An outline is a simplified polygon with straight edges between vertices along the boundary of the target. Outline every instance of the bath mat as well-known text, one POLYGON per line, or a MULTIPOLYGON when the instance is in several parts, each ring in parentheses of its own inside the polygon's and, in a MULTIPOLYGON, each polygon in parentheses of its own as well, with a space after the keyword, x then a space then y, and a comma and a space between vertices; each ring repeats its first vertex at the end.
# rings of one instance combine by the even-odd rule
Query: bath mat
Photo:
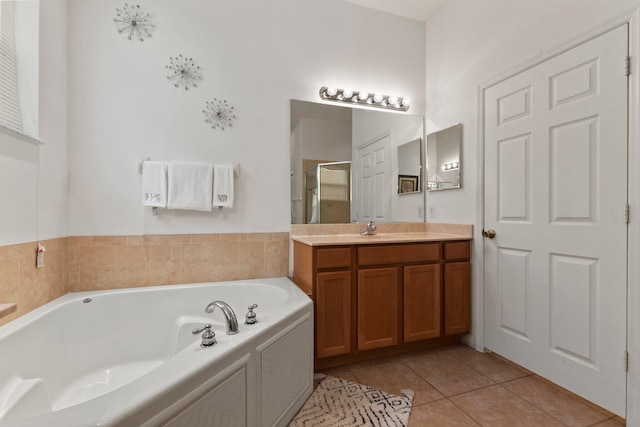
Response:
POLYGON ((396 396, 371 387, 334 377, 326 376, 309 398, 289 426, 294 427, 352 427, 357 426, 386 427, 395 426, 400 427, 407 426, 412 405, 413 390, 402 390, 401 393, 405 396, 396 396))

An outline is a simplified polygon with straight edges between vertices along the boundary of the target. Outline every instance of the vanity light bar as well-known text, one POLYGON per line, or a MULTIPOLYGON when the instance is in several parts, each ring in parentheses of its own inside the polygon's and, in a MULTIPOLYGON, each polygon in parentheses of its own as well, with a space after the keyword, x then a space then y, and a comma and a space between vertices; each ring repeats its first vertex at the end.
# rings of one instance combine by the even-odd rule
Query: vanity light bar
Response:
POLYGON ((442 169, 446 171, 451 170, 458 169, 459 167, 459 162, 453 162, 451 163, 443 164, 442 169))
POLYGON ((409 98, 395 97, 386 95, 372 94, 362 91, 354 91, 346 89, 338 89, 324 86, 318 91, 321 99, 329 101, 342 102, 359 105, 364 105, 374 107, 399 111, 408 111, 410 104, 409 98))

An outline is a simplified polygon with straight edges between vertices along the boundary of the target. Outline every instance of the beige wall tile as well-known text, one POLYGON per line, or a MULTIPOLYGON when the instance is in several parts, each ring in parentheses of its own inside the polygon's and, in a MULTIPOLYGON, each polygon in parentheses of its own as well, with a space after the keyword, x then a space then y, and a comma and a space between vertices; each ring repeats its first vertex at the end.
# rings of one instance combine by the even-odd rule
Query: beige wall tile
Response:
POLYGON ((96 246, 98 247, 83 248, 80 254, 78 254, 76 262, 78 263, 79 274, 77 286, 72 291, 99 290, 117 288, 114 283, 114 278, 116 267, 116 246, 96 246))
POLYGON ((174 284, 182 283, 181 269, 182 265, 182 245, 178 244, 168 244, 164 245, 159 245, 149 246, 149 285, 152 286, 174 284))
POLYGON ((140 245, 136 246, 116 246, 116 268, 114 276, 114 280, 118 287, 140 287, 149 285, 149 247, 145 245, 140 245))
POLYGON ((289 263, 289 243, 288 239, 278 239, 265 242, 265 277, 279 277, 288 275, 289 263))
POLYGON ((93 240, 91 236, 70 236, 69 239, 69 247, 88 247, 92 246, 92 240, 93 240))
POLYGON ((92 246, 106 246, 123 245, 127 245, 127 236, 94 236, 92 239, 92 246))
POLYGON ((265 246, 263 242, 238 242, 238 252, 239 256, 238 263, 238 279, 247 279, 260 278, 265 276, 265 246))
POLYGON ((11 245, 10 248, 11 258, 18 258, 28 256, 32 256, 35 264, 35 259, 37 247, 37 242, 30 242, 26 243, 11 245))
POLYGON ((0 303, 16 303, 18 300, 18 290, 20 282, 20 261, 17 259, 7 259, 0 262, 0 303))
POLYGON ((238 242, 231 239, 227 240, 222 238, 219 243, 213 247, 212 260, 211 260, 213 268, 212 273, 212 281, 222 281, 235 280, 239 279, 238 272, 239 253, 238 246, 238 242))

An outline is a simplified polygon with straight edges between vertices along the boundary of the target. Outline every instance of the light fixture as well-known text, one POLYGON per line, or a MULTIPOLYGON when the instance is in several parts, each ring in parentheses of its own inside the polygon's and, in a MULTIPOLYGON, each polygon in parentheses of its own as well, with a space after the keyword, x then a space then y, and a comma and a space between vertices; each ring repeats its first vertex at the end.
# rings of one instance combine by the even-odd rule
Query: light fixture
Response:
POLYGON ((348 89, 338 89, 324 86, 320 88, 319 95, 323 100, 339 102, 347 102, 358 105, 363 105, 380 108, 399 111, 408 111, 410 104, 410 99, 379 94, 373 94, 363 91, 356 91, 348 89))
POLYGON ((459 162, 450 162, 452 163, 447 163, 442 166, 442 169, 446 171, 458 169, 459 167, 459 162))

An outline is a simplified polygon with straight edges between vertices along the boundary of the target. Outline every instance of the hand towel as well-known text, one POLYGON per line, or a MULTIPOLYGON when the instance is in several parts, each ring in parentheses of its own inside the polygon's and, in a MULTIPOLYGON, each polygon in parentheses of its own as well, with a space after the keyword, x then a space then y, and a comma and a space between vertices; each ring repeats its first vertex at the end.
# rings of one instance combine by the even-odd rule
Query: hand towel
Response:
POLYGON ((167 172, 168 166, 165 162, 149 161, 144 161, 142 165, 142 205, 144 206, 166 208, 167 206, 167 172))
POLYGON ((168 167, 168 201, 167 208, 172 209, 211 211, 212 205, 212 193, 213 165, 209 163, 187 162, 171 161, 168 167))
POLYGON ((233 165, 214 165, 213 199, 213 206, 220 207, 233 207, 234 180, 234 170, 233 165))

